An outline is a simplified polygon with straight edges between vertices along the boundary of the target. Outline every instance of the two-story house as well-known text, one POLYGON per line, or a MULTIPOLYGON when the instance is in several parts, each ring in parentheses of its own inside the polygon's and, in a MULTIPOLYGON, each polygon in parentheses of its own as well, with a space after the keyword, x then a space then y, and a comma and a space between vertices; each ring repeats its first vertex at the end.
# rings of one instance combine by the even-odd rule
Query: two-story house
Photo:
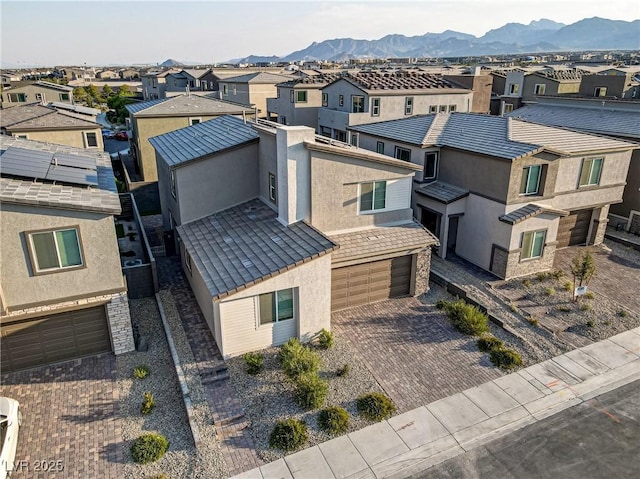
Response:
POLYGON ((420 221, 438 237, 442 246, 438 254, 444 258, 449 250, 503 279, 551 269, 556 248, 581 244, 600 244, 603 240, 610 205, 621 202, 632 152, 636 145, 628 142, 536 124, 510 118, 460 113, 431 115, 351 127, 359 134, 359 146, 417 163, 422 167, 413 189, 414 210, 420 221))
POLYGON ((17 87, 2 91, 0 95, 2 109, 20 105, 37 102, 43 103, 50 102, 61 102, 73 104, 73 87, 58 84, 45 81, 38 81, 17 87))
POLYGON ((5 372, 111 351, 120 354, 134 349, 126 286, 122 273, 114 220, 121 208, 108 153, 0 136, 0 162, 2 166, 0 182, 0 245, 0 288, 1 370, 5 372))
POLYGON ((165 78, 165 82, 166 86, 165 91, 165 96, 172 96, 171 93, 179 92, 184 93, 191 91, 199 91, 206 90, 207 80, 200 81, 210 72, 210 69, 184 69, 179 72, 171 73, 165 78))
POLYGON ((640 100, 640 82, 637 75, 632 72, 619 71, 614 69, 607 72, 609 73, 591 74, 586 74, 582 76, 579 91, 579 96, 605 99, 631 99, 640 100))
POLYGON ((524 82, 522 90, 522 98, 523 102, 534 101, 537 97, 544 96, 551 96, 574 95, 578 94, 583 74, 580 70, 570 69, 562 69, 552 70, 548 69, 527 74, 524 78, 524 82))
POLYGON ((323 328, 330 329, 331 311, 398 296, 421 294, 428 289, 430 249, 438 240, 413 220, 410 204, 412 177, 421 166, 318 137, 309 127, 279 125, 270 122, 246 123, 236 117, 226 116, 152 138, 157 154, 160 193, 165 227, 175 228, 178 234, 183 268, 224 358, 286 342, 292 336, 308 341, 323 328))
POLYGON ((437 75, 412 71, 401 71, 388 73, 374 72, 348 73, 322 89, 322 106, 318 113, 318 134, 342 141, 348 141, 347 127, 362 124, 402 118, 415 115, 441 112, 470 111, 473 97, 473 91, 454 84, 437 75))
POLYGON ((257 109, 260 118, 267 117, 267 98, 275 98, 277 95, 277 84, 290 80, 292 76, 265 72, 255 72, 218 80, 221 99, 237 103, 257 109))
POLYGON ((167 89, 166 80, 168 75, 179 72, 179 70, 171 69, 173 70, 155 71, 147 72, 140 77, 142 86, 143 100, 147 101, 149 100, 164 99, 166 96, 166 87, 167 89))

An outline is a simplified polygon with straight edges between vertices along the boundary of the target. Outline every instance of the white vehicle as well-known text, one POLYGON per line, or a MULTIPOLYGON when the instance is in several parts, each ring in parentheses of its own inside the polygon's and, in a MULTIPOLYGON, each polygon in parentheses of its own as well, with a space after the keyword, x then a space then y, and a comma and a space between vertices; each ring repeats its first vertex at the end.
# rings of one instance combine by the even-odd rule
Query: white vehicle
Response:
POLYGON ((19 404, 16 400, 5 397, 0 397, 0 479, 4 479, 14 470, 14 462, 17 446, 19 425, 20 426, 22 422, 21 413, 19 408, 19 404))

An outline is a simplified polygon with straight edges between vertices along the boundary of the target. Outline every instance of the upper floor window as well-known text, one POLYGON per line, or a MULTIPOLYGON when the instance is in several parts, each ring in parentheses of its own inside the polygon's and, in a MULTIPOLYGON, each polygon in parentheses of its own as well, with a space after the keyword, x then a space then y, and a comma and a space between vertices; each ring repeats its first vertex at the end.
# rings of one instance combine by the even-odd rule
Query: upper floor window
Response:
POLYGON ((429 112, 430 114, 434 114, 437 113, 437 105, 431 105, 429 108, 429 112))
POLYGON ((504 103, 504 108, 503 112, 505 113, 509 113, 513 111, 513 104, 509 103, 504 103))
POLYGON ((360 183, 360 212, 367 212, 385 209, 386 205, 386 197, 387 181, 376 181, 374 182, 360 183))
POLYGON ((322 93, 322 106, 324 107, 328 106, 328 93, 322 93))
POLYGON ((40 93, 36 93, 35 96, 36 100, 41 101, 43 101, 45 98, 44 94, 40 93))
POLYGON ((277 203, 277 193, 276 178, 275 174, 271 173, 269 173, 269 198, 273 203, 277 203))
POLYGON ((521 259, 528 259, 542 257, 546 234, 546 230, 541 230, 539 231, 526 232, 522 234, 521 247, 521 259))
POLYGON ((170 188, 171 194, 175 199, 176 197, 176 185, 175 170, 171 169, 173 170, 170 170, 170 188))
POLYGON ((225 83, 222 87, 222 90, 224 95, 228 94, 228 87, 225 83))
POLYGON ((510 84, 509 87, 509 93, 512 94, 517 94, 519 91, 519 84, 510 84))
POLYGON ((384 149, 385 145, 384 142, 380 141, 377 141, 376 148, 376 152, 380 154, 384 154, 384 149))
POLYGON ((59 95, 60 101, 69 101, 70 99, 70 94, 68 93, 60 93, 59 95))
POLYGON ((89 148, 98 147, 97 133, 93 132, 86 132, 84 133, 85 137, 85 142, 86 148, 89 148))
POLYGON ((594 96, 597 97, 601 97, 606 96, 607 92, 607 88, 605 87, 596 87, 594 90, 594 96))
POLYGON ((431 180, 437 178, 438 160, 438 152, 426 152, 425 155, 424 176, 424 180, 431 180))
POLYGON ((354 95, 352 95, 352 113, 360 113, 364 112, 364 96, 354 95))
POLYGON ((372 98, 371 103, 371 115, 374 116, 379 116, 380 114, 380 98, 372 98))
POLYGON ((602 158, 591 159, 584 159, 582 165, 581 173, 580 175, 579 186, 595 185, 599 184, 602 168, 603 160, 602 158))
POLYGON ((83 267, 83 261, 79 238, 78 228, 74 228, 28 233, 29 244, 31 253, 32 263, 36 272, 46 272, 61 269, 83 267))
POLYGON ((9 101, 10 102, 26 102, 26 94, 22 93, 8 93, 9 101))
POLYGON ((523 170, 521 179, 520 192, 521 195, 533 195, 538 194, 542 169, 542 165, 533 165, 523 168, 523 170))
POLYGON ((413 112, 413 97, 406 97, 405 100, 405 115, 411 115, 413 112))
POLYGON ((404 148, 396 146, 395 149, 395 158, 409 162, 410 160, 411 162, 411 150, 404 148))
POLYGON ((454 104, 450 105, 449 106, 449 112, 455 112, 457 110, 457 106, 454 104))
POLYGON ((294 299, 293 288, 286 289, 259 295, 259 321, 260 325, 269 324, 292 319, 294 316, 294 299))
POLYGON ((305 103, 307 102, 307 91, 305 90, 301 90, 296 92, 296 102, 305 103))
POLYGON ((439 112, 443 113, 447 112, 447 105, 440 105, 439 110, 439 112))
POLYGON ((190 121, 190 125, 195 125, 201 123, 201 118, 190 118, 189 121, 190 121))
POLYGON ((339 95, 338 98, 338 102, 339 106, 343 106, 344 104, 344 95, 339 95))
POLYGON ((534 94, 537 95, 544 95, 546 90, 546 85, 544 84, 536 84, 534 88, 534 94))

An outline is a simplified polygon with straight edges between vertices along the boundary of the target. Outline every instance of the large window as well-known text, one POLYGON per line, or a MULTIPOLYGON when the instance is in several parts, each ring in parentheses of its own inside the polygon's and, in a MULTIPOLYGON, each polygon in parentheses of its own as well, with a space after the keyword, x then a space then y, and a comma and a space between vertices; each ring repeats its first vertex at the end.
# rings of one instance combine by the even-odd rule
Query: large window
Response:
POLYGON ((372 98, 371 103, 371 115, 374 116, 379 116, 380 114, 380 98, 372 98))
POLYGON ((409 162, 410 160, 411 162, 411 150, 404 148, 396 146, 395 149, 395 158, 409 162))
POLYGON ((70 99, 70 94, 68 93, 60 93, 59 95, 60 101, 69 101, 70 99))
POLYGON ((86 132, 85 135, 85 143, 87 148, 98 147, 98 145, 97 134, 93 132, 86 132))
POLYGON ((352 95, 352 113, 360 113, 364 112, 364 96, 354 95, 352 95))
POLYGON ((360 184, 360 212, 366 212, 385 209, 386 205, 386 181, 377 181, 360 184))
POLYGON ((16 102, 26 102, 26 95, 23 93, 8 93, 9 99, 9 101, 13 103, 16 102))
POLYGON ((606 96, 607 92, 607 88, 605 87, 596 87, 594 90, 594 96, 597 97, 602 97, 606 96))
POLYGON ((65 229, 41 232, 28 233, 30 247, 32 255, 33 266, 36 272, 46 272, 61 269, 74 268, 83 266, 82 252, 80 246, 79 236, 77 228, 70 228, 65 229))
POLYGON ((385 146, 384 142, 380 141, 377 141, 376 148, 377 153, 382 154, 384 154, 384 148, 385 146))
POLYGON ((426 152, 425 155, 424 180, 429 180, 436 179, 437 175, 438 161, 438 152, 426 152))
POLYGON ((583 161, 581 173, 580 175, 579 186, 595 185, 599 184, 602 168, 603 158, 598 158, 596 159, 586 159, 583 161))
POLYGON ((296 92, 296 102, 305 103, 307 102, 307 91, 305 90, 301 90, 296 92))
POLYGON ((413 111, 413 97, 406 97, 405 100, 405 115, 412 115, 413 111))
POLYGON ((512 94, 518 94, 519 90, 519 84, 510 84, 509 87, 509 93, 512 94))
POLYGON ((534 88, 534 94, 537 95, 544 95, 546 90, 546 85, 544 84, 536 84, 534 88))
POLYGON ((269 293, 259 295, 259 312, 261 325, 275 323, 291 319, 294 317, 294 310, 293 289, 286 289, 269 293))
POLYGON ((324 107, 328 106, 328 93, 322 93, 322 106, 324 107))
POLYGON ((523 168, 520 189, 520 195, 533 195, 538 194, 539 188, 542 169, 542 165, 534 165, 523 168))
POLYGON ((272 202, 277 203, 277 193, 276 178, 275 174, 271 173, 269 173, 269 198, 272 202))
POLYGON ((542 257, 545 242, 546 230, 542 230, 540 231, 526 232, 522 234, 521 255, 521 259, 528 259, 542 257))

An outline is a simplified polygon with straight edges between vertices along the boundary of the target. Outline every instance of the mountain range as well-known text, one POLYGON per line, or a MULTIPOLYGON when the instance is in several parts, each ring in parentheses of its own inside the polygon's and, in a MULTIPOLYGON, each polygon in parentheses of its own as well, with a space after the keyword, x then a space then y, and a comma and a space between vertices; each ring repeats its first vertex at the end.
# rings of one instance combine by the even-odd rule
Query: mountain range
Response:
POLYGON ((303 49, 291 53, 283 57, 251 55, 247 57, 230 60, 229 63, 248 63, 286 61, 342 61, 350 59, 361 59, 415 57, 421 58, 438 57, 452 57, 562 51, 603 50, 631 50, 640 49, 640 20, 628 21, 610 20, 597 17, 593 17, 567 25, 546 19, 531 22, 527 25, 519 23, 508 23, 479 37, 469 34, 448 30, 441 33, 427 33, 423 35, 409 37, 399 34, 390 34, 376 40, 360 40, 349 38, 342 38, 315 42, 303 49))

